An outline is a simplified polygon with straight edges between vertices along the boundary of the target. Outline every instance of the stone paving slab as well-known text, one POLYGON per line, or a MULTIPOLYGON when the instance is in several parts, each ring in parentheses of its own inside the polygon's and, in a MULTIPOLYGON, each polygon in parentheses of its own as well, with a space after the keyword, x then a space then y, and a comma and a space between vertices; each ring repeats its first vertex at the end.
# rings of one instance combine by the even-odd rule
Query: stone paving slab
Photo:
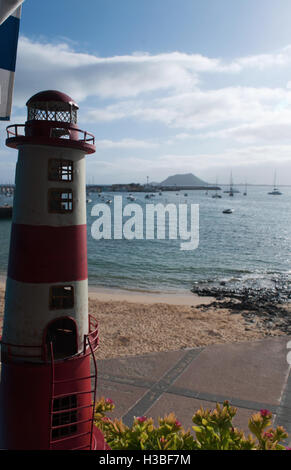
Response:
POLYGON ((109 374, 112 376, 126 376, 127 378, 132 377, 135 379, 140 379, 154 381, 158 380, 162 374, 166 373, 172 365, 176 363, 186 354, 186 350, 182 350, 178 351, 173 351, 142 355, 134 356, 119 357, 112 359, 106 359, 98 362, 98 370, 101 375, 105 374, 109 374))
POLYGON ((223 396, 230 400, 233 398, 250 401, 261 402, 272 405, 279 405, 281 396, 282 385, 285 381, 288 370, 288 364, 286 358, 286 337, 278 337, 274 339, 261 340, 247 343, 234 343, 222 345, 213 345, 206 347, 199 357, 199 361, 194 361, 189 367, 176 381, 174 385, 186 388, 223 396))
POLYGON ((116 405, 114 416, 121 418, 129 426, 135 417, 145 415, 157 418, 173 411, 185 427, 190 427, 192 423, 191 418, 194 412, 201 406, 214 409, 217 402, 222 403, 226 399, 238 409, 234 424, 248 433, 247 423, 252 413, 264 409, 269 409, 273 414, 275 425, 283 425, 289 434, 289 440, 291 444, 291 380, 290 367, 287 362, 287 343, 290 337, 282 336, 259 341, 212 345, 206 347, 127 357, 98 361, 98 395, 112 398, 116 405))

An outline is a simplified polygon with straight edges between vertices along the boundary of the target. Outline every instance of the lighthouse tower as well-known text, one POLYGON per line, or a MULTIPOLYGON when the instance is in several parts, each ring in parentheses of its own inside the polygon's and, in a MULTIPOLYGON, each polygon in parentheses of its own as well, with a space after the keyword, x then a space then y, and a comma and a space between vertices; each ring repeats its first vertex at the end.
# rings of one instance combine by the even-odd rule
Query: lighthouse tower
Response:
POLYGON ((104 449, 105 445, 102 435, 93 422, 97 375, 94 353, 98 345, 98 326, 88 314, 85 167, 85 155, 95 153, 94 136, 77 128, 77 104, 66 94, 51 90, 38 93, 27 101, 28 116, 25 125, 12 125, 7 128, 7 146, 18 150, 8 272, 6 288, 5 310, 1 351, 0 426, 0 449, 104 449))

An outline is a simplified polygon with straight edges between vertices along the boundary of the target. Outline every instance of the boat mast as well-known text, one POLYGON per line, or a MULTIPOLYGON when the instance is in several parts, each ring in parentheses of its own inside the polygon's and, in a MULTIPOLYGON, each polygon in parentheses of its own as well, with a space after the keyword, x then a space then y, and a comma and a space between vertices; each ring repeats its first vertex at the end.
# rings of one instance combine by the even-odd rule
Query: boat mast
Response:
POLYGON ((274 189, 276 189, 276 171, 275 169, 274 176, 274 189))

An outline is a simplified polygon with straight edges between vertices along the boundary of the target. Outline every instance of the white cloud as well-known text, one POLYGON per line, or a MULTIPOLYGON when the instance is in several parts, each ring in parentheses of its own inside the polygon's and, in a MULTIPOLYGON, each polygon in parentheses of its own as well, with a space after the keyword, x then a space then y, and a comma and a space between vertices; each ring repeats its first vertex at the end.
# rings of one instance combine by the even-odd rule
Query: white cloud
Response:
POLYGON ((186 54, 178 53, 160 54, 153 56, 146 53, 102 58, 94 55, 76 52, 65 43, 57 44, 41 43, 32 41, 25 37, 21 37, 19 41, 17 67, 18 85, 16 89, 16 104, 23 105, 25 99, 39 89, 64 89, 77 100, 82 100, 89 96, 110 97, 116 98, 137 96, 142 93, 160 90, 192 88, 197 84, 197 71, 210 70, 216 66, 216 61, 199 55, 190 56, 186 54))
POLYGON ((262 119, 265 113, 272 113, 281 101, 290 106, 291 94, 289 86, 282 88, 274 88, 243 86, 232 86, 216 88, 213 80, 213 89, 203 90, 199 81, 202 73, 220 74, 238 72, 249 68, 261 70, 266 67, 281 67, 291 63, 291 45, 274 54, 267 54, 238 58, 229 62, 224 62, 218 58, 210 58, 197 54, 190 54, 175 52, 153 55, 143 52, 127 55, 104 58, 75 51, 65 43, 53 44, 36 42, 21 36, 19 45, 14 105, 23 106, 28 97, 41 89, 59 89, 65 91, 78 101, 93 96, 101 98, 110 98, 112 102, 104 107, 91 106, 83 116, 84 120, 99 122, 110 122, 118 119, 133 118, 148 121, 158 121, 168 126, 184 129, 199 129, 217 125, 232 126, 241 123, 252 123, 262 119), (147 92, 154 92, 158 95, 154 97, 147 92), (167 90, 167 96, 162 95, 167 90))
MULTIPOLYGON (((21 108, 31 95, 43 89, 60 89, 78 101, 84 101, 80 107, 80 120, 92 124, 118 125, 119 120, 131 119, 133 123, 142 122, 154 126, 158 123, 168 128, 162 149, 162 139, 155 133, 155 141, 150 141, 142 136, 139 127, 139 139, 134 134, 134 130, 123 138, 117 133, 119 140, 103 139, 100 133, 96 144, 102 160, 98 163, 105 168, 105 155, 106 150, 122 149, 124 155, 128 149, 137 149, 142 156, 143 150, 155 148, 157 153, 150 158, 136 158, 122 157, 122 162, 106 162, 106 171, 119 174, 131 172, 149 174, 184 171, 191 172, 217 166, 229 167, 232 163, 240 165, 268 164, 272 159, 283 162, 290 160, 289 131, 291 119, 291 82, 287 77, 289 68, 291 80, 291 45, 274 53, 241 57, 228 61, 218 58, 211 58, 200 55, 175 52, 152 55, 146 52, 137 52, 130 55, 107 57, 78 52, 66 43, 52 44, 34 41, 22 36, 19 43, 14 104, 21 108), (265 85, 266 70, 278 75, 284 72, 284 78, 280 81, 284 86, 265 85), (196 137, 203 141, 203 151, 192 155, 193 141, 196 137), (170 149, 165 145, 181 146, 176 154, 165 154, 170 149), (212 154, 214 139, 219 139, 220 147, 212 154), (211 137, 212 149, 205 150, 206 144, 211 137), (244 73, 244 79, 240 81, 240 75, 244 73), (266 143, 272 144, 269 148, 266 143)), ((22 110, 18 110, 17 114, 22 117, 22 110)))
POLYGON ((183 140, 195 137, 193 135, 193 134, 186 133, 184 132, 185 133, 180 133, 175 135, 175 138, 179 140, 183 140))
POLYGON ((229 64, 221 68, 227 71, 239 72, 246 69, 250 69, 265 70, 274 67, 285 67, 291 64, 291 46, 289 45, 280 50, 275 53, 263 54, 251 55, 244 57, 236 59, 229 64))
MULTIPOLYGON (((269 123, 279 121, 287 125, 290 121, 290 113, 288 109, 280 109, 282 103, 288 108, 291 103, 291 92, 285 89, 275 88, 229 87, 219 89, 203 91, 198 89, 194 91, 185 93, 175 93, 170 96, 147 100, 141 100, 121 101, 103 108, 95 109, 87 112, 85 119, 89 121, 112 121, 126 118, 130 118, 153 122, 157 121, 167 126, 187 130, 200 130, 218 126, 223 128, 221 135, 227 134, 228 129, 240 124, 260 125, 268 119, 269 123)), ((178 138, 183 139, 188 136, 189 132, 181 132, 178 138)))
POLYGON ((128 139, 123 139, 119 141, 105 140, 99 140, 95 141, 95 144, 97 148, 106 149, 141 149, 154 148, 158 146, 158 144, 154 142, 142 140, 133 139, 127 138, 128 139))
POLYGON ((19 41, 17 65, 17 86, 15 92, 15 103, 20 106, 33 93, 42 89, 51 88, 65 90, 77 100, 83 100, 90 96, 118 98, 135 97, 143 93, 164 90, 194 91, 199 84, 200 75, 204 73, 220 73, 228 74, 237 73, 249 68, 260 70, 272 67, 284 67, 291 64, 291 45, 275 54, 256 55, 236 59, 228 62, 218 58, 210 58, 197 54, 188 54, 180 52, 172 52, 153 55, 143 52, 123 56, 103 57, 74 51, 67 43, 52 44, 34 41, 22 36, 19 41))
POLYGON ((276 142, 281 143, 291 141, 291 110, 286 109, 281 111, 275 109, 271 111, 265 110, 265 111, 260 118, 251 120, 247 123, 232 127, 226 127, 222 129, 201 133, 195 136, 205 140, 210 139, 226 139, 242 143, 271 142, 269 143, 276 142))

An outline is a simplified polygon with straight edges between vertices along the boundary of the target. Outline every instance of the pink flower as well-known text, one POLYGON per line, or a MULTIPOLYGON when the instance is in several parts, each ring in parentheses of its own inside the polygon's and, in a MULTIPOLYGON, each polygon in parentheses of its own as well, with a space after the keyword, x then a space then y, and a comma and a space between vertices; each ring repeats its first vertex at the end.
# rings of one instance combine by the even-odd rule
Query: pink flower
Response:
POLYGON ((109 398, 106 398, 106 404, 114 404, 113 400, 109 398))
POLYGON ((264 437, 272 439, 270 438, 273 438, 273 434, 269 432, 265 432, 264 435, 264 437))
POLYGON ((181 427, 182 426, 181 421, 180 423, 177 419, 175 422, 175 426, 177 427, 181 427))
POLYGON ((267 417, 270 413, 270 411, 266 409, 262 409, 261 408, 260 413, 262 417, 267 417))
POLYGON ((107 417, 103 417, 102 416, 101 421, 105 422, 109 422, 111 420, 107 417))
POLYGON ((164 436, 163 435, 160 439, 160 442, 163 443, 167 442, 167 438, 166 440, 164 436))
POLYGON ((145 416, 141 416, 143 417, 137 417, 138 422, 141 423, 142 423, 147 420, 147 417, 145 416))
POLYGON ((291 450, 291 447, 287 447, 289 446, 285 447, 285 450, 291 450))

